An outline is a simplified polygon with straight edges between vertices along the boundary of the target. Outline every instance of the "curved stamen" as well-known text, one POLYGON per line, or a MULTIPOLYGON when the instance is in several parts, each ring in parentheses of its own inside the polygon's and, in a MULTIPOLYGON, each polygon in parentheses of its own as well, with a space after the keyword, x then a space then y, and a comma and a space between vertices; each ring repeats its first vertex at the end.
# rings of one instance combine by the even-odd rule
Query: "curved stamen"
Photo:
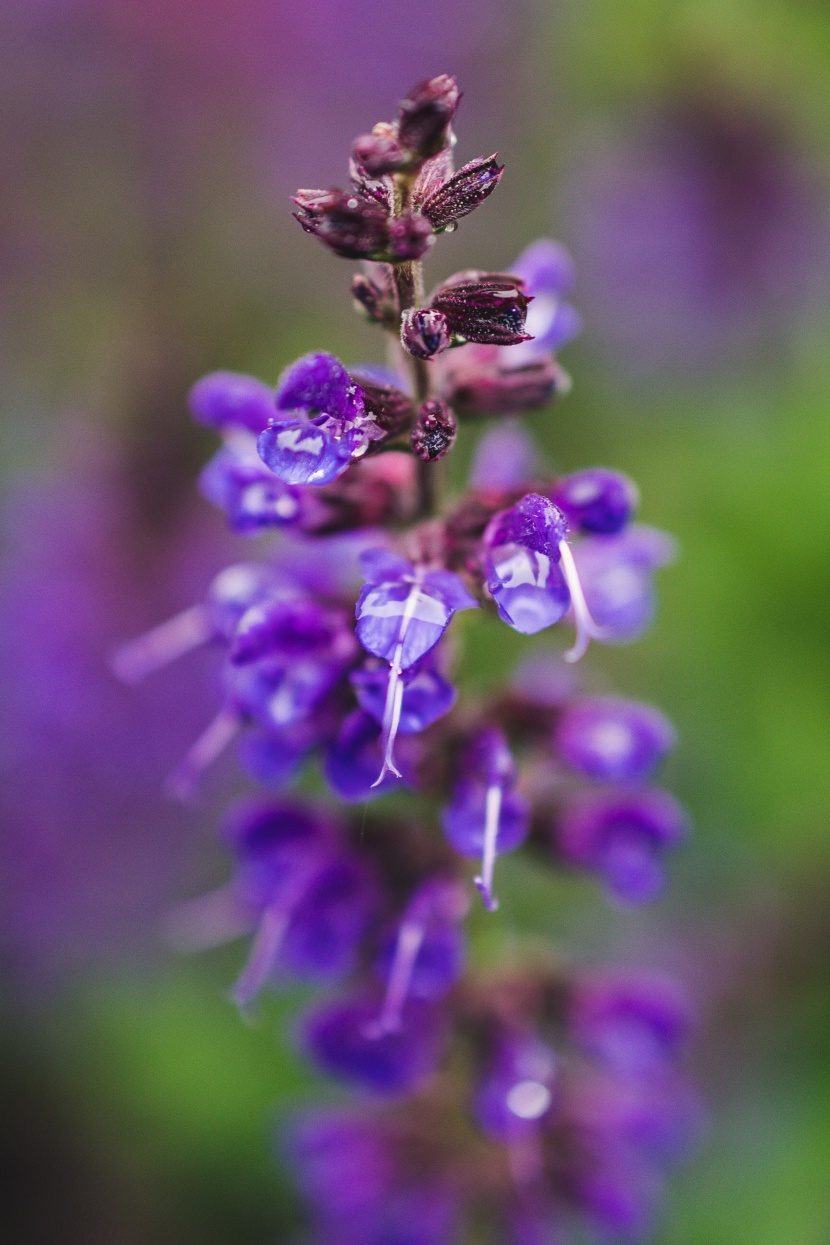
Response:
POLYGON ((487 789, 485 811, 485 825, 483 843, 482 874, 474 878, 474 883, 478 890, 486 909, 492 912, 498 909, 499 903, 492 893, 494 866, 497 853, 497 842, 503 795, 503 790, 501 784, 493 784, 487 789))
POLYGON ((165 782, 165 790, 168 795, 185 803, 193 799, 200 776, 221 754, 230 744, 241 727, 241 717, 235 709, 225 708, 220 711, 193 745, 181 763, 165 782))
POLYGON ((118 648, 111 659, 111 669, 118 678, 127 684, 135 684, 143 680, 146 676, 171 663, 193 649, 209 641, 212 635, 206 610, 198 604, 183 611, 134 640, 118 648))
POLYGON ((576 638, 573 647, 562 654, 565 660, 572 663, 578 661, 587 650, 591 639, 602 640, 607 634, 606 629, 595 623, 591 615, 584 595, 573 555, 566 541, 560 541, 559 546, 563 576, 569 591, 576 629, 576 638))
POLYGON ((401 624, 397 642, 390 667, 390 673, 385 705, 382 731, 383 763, 378 777, 372 785, 372 789, 379 786, 389 771, 399 778, 403 777, 394 762, 394 746, 399 725, 404 687, 401 680, 402 670, 401 664, 404 644, 408 628, 414 617, 421 598, 420 584, 424 572, 417 567, 414 581, 406 600, 401 617, 401 624))
POLYGON ((254 925, 250 913, 240 904, 235 888, 229 883, 205 894, 179 903, 170 910, 163 924, 164 941, 175 950, 182 953, 192 953, 220 946, 250 933, 254 925))
POLYGON ((376 1024, 370 1027, 373 1035, 380 1036, 399 1030, 401 1026, 403 1010, 409 990, 414 969, 425 935, 425 925, 423 920, 405 919, 400 927, 382 1009, 376 1024))

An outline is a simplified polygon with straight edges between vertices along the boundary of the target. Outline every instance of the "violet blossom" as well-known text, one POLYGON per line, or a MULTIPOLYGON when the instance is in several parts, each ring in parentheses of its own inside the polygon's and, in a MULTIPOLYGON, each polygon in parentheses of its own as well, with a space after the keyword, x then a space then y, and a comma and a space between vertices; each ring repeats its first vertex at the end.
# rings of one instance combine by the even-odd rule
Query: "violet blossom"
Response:
POLYGON ((214 372, 191 390, 192 414, 224 439, 201 484, 240 534, 282 529, 256 560, 226 568, 192 608, 124 647, 114 661, 120 677, 135 683, 196 646, 212 651, 220 681, 217 713, 172 778, 174 794, 192 796, 201 772, 235 739, 247 774, 277 793, 236 807, 223 831, 234 865, 223 887, 179 904, 167 921, 171 941, 190 951, 244 938, 234 1000, 247 1011, 261 993, 293 978, 329 991, 311 1005, 297 1029, 297 1045, 316 1068, 374 1103, 370 1109, 323 1112, 298 1120, 289 1145, 290 1162, 312 1203, 319 1238, 341 1245, 454 1245, 466 1214, 490 1213, 509 1242, 566 1241, 574 1219, 614 1239, 631 1239, 647 1230, 665 1172, 691 1142, 694 1098, 681 1069, 691 1012, 678 987, 568 963, 562 954, 468 966, 464 923, 473 894, 495 914, 494 870, 499 856, 518 851, 543 868, 581 869, 597 876, 614 902, 645 903, 663 886, 665 856, 685 836, 686 814, 670 795, 646 786, 676 742, 674 728, 657 709, 638 701, 588 694, 560 660, 525 667, 510 685, 470 702, 455 687, 454 661, 477 610, 500 618, 523 636, 572 620, 577 640, 562 656, 574 664, 593 640, 621 644, 638 636, 654 614, 653 572, 672 558, 670 537, 634 522, 638 490, 622 472, 596 467, 554 477, 537 463, 532 444, 515 424, 494 426, 480 442, 468 485, 449 506, 443 497, 443 462, 471 420, 518 415, 568 391, 556 354, 579 330, 581 320, 565 298, 575 278, 568 253, 549 239, 531 245, 510 272, 462 271, 425 295, 420 260, 439 234, 448 234, 496 190, 504 169, 492 155, 453 169, 454 121, 461 96, 454 78, 442 75, 414 86, 392 121, 379 123, 352 144, 349 190, 300 191, 295 199, 300 226, 339 256, 365 262, 350 286, 357 310, 388 335, 388 365, 348 366, 318 350, 288 366, 275 388, 249 377, 214 372), (330 790, 325 802, 288 792, 298 774, 316 766, 330 790), (358 549, 362 588, 351 573, 358 549))

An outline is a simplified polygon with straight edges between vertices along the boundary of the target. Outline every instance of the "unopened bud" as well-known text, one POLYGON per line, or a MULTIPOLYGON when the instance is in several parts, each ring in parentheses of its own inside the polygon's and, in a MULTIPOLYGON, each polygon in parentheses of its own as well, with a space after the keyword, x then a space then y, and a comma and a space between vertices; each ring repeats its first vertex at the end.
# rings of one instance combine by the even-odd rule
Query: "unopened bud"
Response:
POLYGON ((459 274, 438 288, 430 299, 430 306, 444 314, 453 335, 472 342, 497 345, 513 345, 531 338, 524 331, 527 308, 532 298, 524 292, 524 282, 508 274, 476 273, 459 274))
POLYGON ((389 223, 389 247, 390 257, 393 261, 402 262, 420 259, 432 245, 434 241, 434 234, 430 222, 420 214, 407 213, 401 216, 392 218, 389 223))
POLYGON ((457 422, 453 413, 445 403, 437 399, 432 399, 423 404, 420 410, 410 438, 412 449, 416 457, 427 462, 433 462, 445 456, 453 446, 457 431, 457 422))
POLYGON ((423 160, 437 154, 449 141, 450 127, 460 99, 460 94, 455 78, 448 75, 440 75, 432 79, 419 83, 400 104, 398 122, 398 136, 401 144, 415 153, 423 160))
POLYGON ((390 382, 386 383, 382 376, 378 377, 370 371, 364 373, 356 369, 351 375, 361 386, 366 413, 371 416, 376 424, 390 437, 398 435, 411 424, 415 414, 413 404, 409 396, 390 382))
POLYGON ((395 301, 390 290, 377 283, 364 274, 358 273, 353 278, 351 284, 351 293, 357 311, 375 324, 390 324, 395 319, 395 301))
POLYGON ((405 350, 416 358, 428 360, 448 349, 451 341, 451 333, 445 316, 439 311, 429 308, 412 308, 405 311, 401 318, 401 341, 405 350))
POLYGON ((406 166, 411 159, 411 153, 403 148, 397 138, 393 127, 385 123, 379 123, 370 133, 359 136, 355 141, 352 148, 352 155, 357 165, 372 177, 378 177, 395 172, 406 166))
POLYGON ((299 190, 293 200, 301 210, 293 214, 305 231, 317 237, 338 255, 353 259, 385 258, 389 248, 389 223, 387 214, 383 208, 353 193, 333 189, 328 191, 299 190))
POLYGON ((478 369, 471 367, 456 375, 448 394, 450 400, 460 415, 510 415, 541 407, 554 397, 567 391, 569 379, 552 357, 536 360, 521 367, 509 368, 497 364, 484 364, 478 369))
POLYGON ((427 198, 423 204, 422 211, 437 231, 443 229, 449 224, 471 212, 489 197, 500 181, 505 166, 498 165, 495 154, 488 158, 481 158, 465 165, 427 198))

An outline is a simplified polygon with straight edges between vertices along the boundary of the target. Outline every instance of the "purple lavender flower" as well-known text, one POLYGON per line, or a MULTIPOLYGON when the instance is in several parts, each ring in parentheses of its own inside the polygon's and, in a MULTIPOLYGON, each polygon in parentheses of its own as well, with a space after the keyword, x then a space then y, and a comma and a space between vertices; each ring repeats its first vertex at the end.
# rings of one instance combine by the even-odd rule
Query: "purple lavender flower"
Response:
POLYGON ((692 1014, 689 1002, 674 980, 657 974, 614 972, 580 978, 571 1000, 568 1022, 571 1036, 585 1051, 617 1074, 651 1077, 676 1063, 687 1044, 692 1024, 692 1014))
POLYGON ((604 643, 627 643, 639 637, 649 626, 654 616, 656 601, 652 580, 654 571, 671 563, 676 557, 676 543, 668 534, 636 523, 619 534, 610 536, 593 536, 575 543, 573 547, 574 560, 591 616, 602 630, 604 643))
POLYGON ((409 767, 402 761, 402 770, 384 764, 385 749, 383 743, 381 726, 373 715, 359 708, 345 718, 336 737, 329 743, 324 760, 324 774, 333 792, 348 804, 368 801, 398 785, 410 775, 409 767))
POLYGON ((443 878, 432 878, 423 883, 411 898, 397 928, 382 946, 378 965, 381 976, 386 980, 386 994, 377 1022, 379 1032, 399 1030, 403 1022, 403 1013, 408 997, 430 1000, 442 998, 463 973, 465 949, 464 938, 459 926, 469 907, 463 888, 456 882, 443 878))
POLYGON ((445 570, 430 570, 381 549, 364 555, 363 568, 368 582, 359 595, 356 612, 358 640, 368 652, 387 661, 390 667, 382 725, 383 733, 383 762, 376 782, 380 783, 388 772, 401 776, 394 763, 394 745, 399 728, 404 690, 402 674, 432 650, 444 634, 455 612, 477 607, 477 603, 458 576, 445 570))
POLYGON ((553 745, 561 758, 573 769, 586 777, 602 782, 637 783, 648 779, 676 743, 676 735, 673 727, 663 714, 649 704, 618 698, 605 697, 578 699, 565 708, 556 729, 553 745))
POLYGON ((558 351, 582 331, 582 317, 561 297, 571 289, 575 281, 575 270, 570 256, 562 244, 549 239, 540 239, 527 248, 511 266, 509 270, 522 279, 534 302, 528 313, 527 332, 531 340, 512 352, 510 358, 512 366, 517 366, 523 354, 525 359, 545 353, 558 351))
MULTIPOLYGON (((403 688, 397 734, 404 735, 419 733, 450 712, 457 698, 457 689, 430 663, 429 655, 400 674, 403 688)), ((382 725, 388 692, 389 668, 371 660, 350 674, 350 680, 361 707, 382 725)))
POLYGON ((400 1025, 390 1030, 377 1025, 381 1007, 376 999, 370 996, 359 996, 323 1005, 307 1019, 303 1033, 303 1046, 321 1069, 377 1096, 393 1098, 410 1093, 424 1085, 434 1072, 443 1052, 446 1029, 443 1014, 433 1005, 413 999, 409 999, 402 1011, 400 1025))
POLYGON ((278 412, 289 412, 296 417, 282 420, 273 418, 258 440, 258 451, 263 461, 278 478, 288 484, 328 484, 342 474, 353 460, 363 456, 372 441, 383 438, 384 432, 366 412, 362 388, 353 381, 341 363, 330 354, 314 353, 305 356, 290 366, 280 379, 274 398, 278 412))
POLYGON ((636 508, 638 497, 636 487, 628 478, 618 473, 599 468, 594 468, 573 473, 558 482, 551 499, 567 517, 570 525, 585 533, 604 535, 617 534, 628 524, 636 508))
POLYGON ((684 839, 687 827, 686 814, 680 805, 665 792, 653 790, 624 790, 615 792, 600 792, 579 799, 567 806, 560 819, 556 833, 556 846, 565 861, 599 875, 609 895, 620 902, 633 905, 649 901, 662 890, 664 882, 663 857, 684 839))
POLYGON ((496 857, 519 846, 529 832, 529 806, 515 790, 517 771, 505 738, 496 728, 482 730, 468 745, 459 766, 460 776, 451 802, 442 812, 442 825, 449 841, 455 850, 466 856, 482 856, 481 875, 474 880, 487 910, 495 911, 499 905, 493 894, 493 874, 496 857))
POLYGON ((487 1068, 475 1091, 474 1114, 479 1126, 489 1137, 510 1143, 523 1135, 535 1133, 551 1107, 559 1062, 554 1051, 531 1035, 519 1033, 501 1035, 487 1062, 487 1068))

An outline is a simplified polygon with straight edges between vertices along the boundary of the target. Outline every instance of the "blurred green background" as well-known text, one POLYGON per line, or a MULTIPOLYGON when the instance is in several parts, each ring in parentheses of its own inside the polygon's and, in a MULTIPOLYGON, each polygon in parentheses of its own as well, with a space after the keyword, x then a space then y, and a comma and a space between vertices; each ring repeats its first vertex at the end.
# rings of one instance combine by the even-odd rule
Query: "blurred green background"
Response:
MULTIPOLYGON (((658 627, 638 646, 590 654, 594 677, 662 706, 677 723, 682 743, 668 777, 691 810, 696 830, 665 899, 645 915, 608 913, 592 886, 543 879, 522 860, 505 860, 499 934, 480 926, 480 949, 529 929, 582 953, 663 963, 685 976, 702 1001, 695 1073, 710 1107, 709 1134, 694 1160, 674 1178, 657 1239, 663 1245, 822 1245, 830 1240, 830 368, 827 349, 830 132, 830 7, 822 0, 469 0, 287 5, 276 0, 5 0, 0 8, 3 174, 0 192, 0 344, 3 488, 8 515, 2 589, 14 603, 18 579, 34 567, 33 600, 45 599, 73 558, 59 534, 66 481, 86 489, 116 462, 109 504, 132 525, 114 553, 112 626, 91 607, 102 667, 108 643, 187 603, 208 574, 179 572, 181 532, 197 531, 208 567, 222 564, 221 520, 188 501, 211 444, 185 417, 186 389, 203 371, 224 366, 272 378, 300 351, 324 347, 350 362, 378 356, 379 344, 348 308, 349 267, 303 236, 288 213, 294 187, 342 182, 348 145, 421 76, 455 71, 465 92, 458 126, 463 160, 497 149, 508 168, 498 194, 439 249, 431 274, 472 266, 503 269, 533 237, 553 233, 574 251, 586 332, 562 357, 576 384, 568 399, 528 421, 552 466, 602 464, 625 470, 641 484, 643 519, 678 535, 683 557, 661 580, 658 627), (59 499, 48 523, 21 519, 21 488, 59 499), (149 560, 167 558, 155 596, 142 596, 149 560)), ((211 835, 230 779, 201 812, 171 816, 153 792, 125 824, 111 769, 98 768, 95 729, 73 733, 88 707, 59 681, 45 699, 57 717, 38 764, 47 771, 65 744, 74 758, 50 803, 17 785, 0 805, 3 819, 5 1001, 2 1005, 8 1197, 4 1243, 250 1245, 289 1240, 301 1213, 277 1161, 276 1120, 309 1093, 323 1094, 290 1047, 295 996, 270 1001, 256 1025, 243 1025, 227 998, 239 948, 182 962, 158 949, 155 930, 164 906, 223 874, 211 835), (151 859, 161 860, 144 905, 130 900, 130 884, 151 859), (82 801, 72 786, 79 766, 90 780, 82 801)), ((519 636, 478 620, 467 628, 466 679, 497 676, 531 647, 519 636)), ((14 767, 17 717, 26 711, 25 661, 6 668, 1 764, 14 767)), ((129 697, 116 707, 125 770, 145 772, 152 706, 130 731, 129 697)), ((177 759, 192 722, 146 766, 154 784, 177 759)), ((81 576, 102 563, 88 531, 81 576)), ((57 664, 75 661, 68 639, 57 664)))

